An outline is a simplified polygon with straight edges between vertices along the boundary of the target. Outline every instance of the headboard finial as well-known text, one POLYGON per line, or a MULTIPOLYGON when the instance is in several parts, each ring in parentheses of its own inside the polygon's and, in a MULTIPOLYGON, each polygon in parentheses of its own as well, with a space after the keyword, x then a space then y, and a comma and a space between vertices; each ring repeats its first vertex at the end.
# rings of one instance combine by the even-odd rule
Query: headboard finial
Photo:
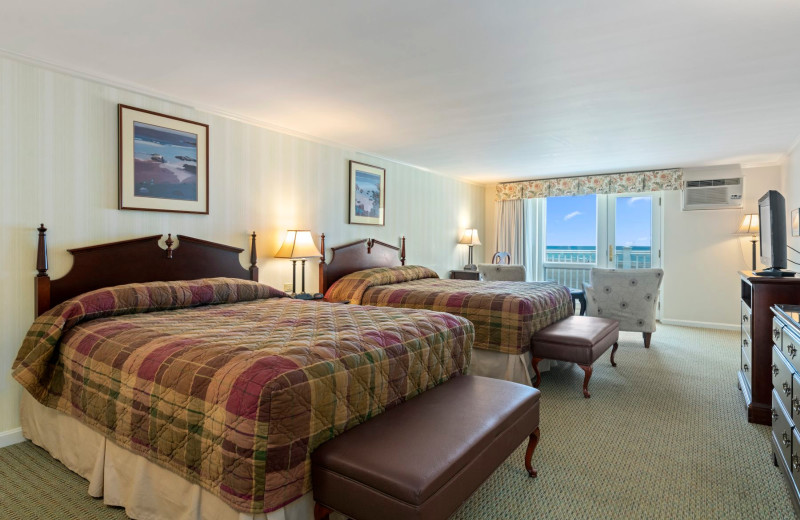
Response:
POLYGON ((326 262, 325 249, 325 235, 323 232, 321 235, 321 245, 320 249, 321 253, 321 264, 325 264, 326 262))
POLYGON ((405 266, 406 254, 406 249, 405 247, 406 237, 403 235, 401 239, 401 250, 400 255, 401 265, 405 266))
POLYGON ((249 269, 251 281, 258 281, 257 253, 256 242, 256 233, 254 230, 251 235, 251 244, 250 261, 250 265, 249 269))
POLYGON ((48 265, 48 261, 46 239, 46 233, 47 229, 42 222, 38 230, 39 233, 38 238, 37 261, 36 269, 39 277, 47 276, 48 265))
POLYGON ((174 242, 171 238, 171 234, 172 233, 168 234, 168 238, 166 239, 165 243, 167 246, 166 252, 166 256, 169 260, 173 258, 173 251, 172 246, 174 242))

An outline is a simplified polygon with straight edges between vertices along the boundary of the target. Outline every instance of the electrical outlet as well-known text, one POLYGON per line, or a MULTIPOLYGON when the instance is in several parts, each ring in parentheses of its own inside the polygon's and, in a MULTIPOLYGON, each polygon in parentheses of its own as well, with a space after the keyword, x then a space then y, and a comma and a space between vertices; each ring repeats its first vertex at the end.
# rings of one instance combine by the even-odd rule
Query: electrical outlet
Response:
POLYGON ((284 292, 289 293, 291 293, 293 288, 293 284, 289 282, 290 283, 284 283, 284 292))

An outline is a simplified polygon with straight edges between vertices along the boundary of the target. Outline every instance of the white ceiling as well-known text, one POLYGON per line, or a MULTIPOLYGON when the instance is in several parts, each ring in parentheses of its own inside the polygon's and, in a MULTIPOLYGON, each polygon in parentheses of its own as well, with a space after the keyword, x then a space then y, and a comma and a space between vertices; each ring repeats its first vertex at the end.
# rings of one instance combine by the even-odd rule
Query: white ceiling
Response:
POLYGON ((793 0, 502 0, 177 1, 41 0, 22 2, 6 0, 0 8, 0 49, 185 101, 199 107, 229 113, 451 175, 482 182, 583 173, 737 162, 779 161, 800 135, 800 2, 793 0))

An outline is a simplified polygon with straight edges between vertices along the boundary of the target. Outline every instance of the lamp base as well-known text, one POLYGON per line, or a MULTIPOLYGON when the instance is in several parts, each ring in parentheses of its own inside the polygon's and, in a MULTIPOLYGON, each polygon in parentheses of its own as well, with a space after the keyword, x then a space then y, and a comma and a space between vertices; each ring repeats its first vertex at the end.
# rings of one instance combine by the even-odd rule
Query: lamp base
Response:
POLYGON ((464 266, 464 270, 475 271, 477 271, 477 266, 474 264, 469 264, 464 266))

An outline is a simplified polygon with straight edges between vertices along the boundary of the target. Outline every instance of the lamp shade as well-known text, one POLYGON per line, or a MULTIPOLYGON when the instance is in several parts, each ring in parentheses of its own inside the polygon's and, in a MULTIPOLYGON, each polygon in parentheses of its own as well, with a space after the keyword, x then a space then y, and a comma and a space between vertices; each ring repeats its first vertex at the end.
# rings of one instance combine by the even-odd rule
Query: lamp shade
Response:
POLYGON ((282 245, 275 255, 276 258, 282 258, 297 259, 308 258, 322 255, 315 244, 309 230, 288 230, 286 236, 282 245))
POLYGON ((759 231, 759 218, 758 214, 745 214, 743 216, 736 234, 757 234, 759 231))
POLYGON ((481 243, 478 234, 478 230, 473 228, 474 229, 465 229, 464 233, 458 243, 460 244, 475 245, 481 245, 481 243))

